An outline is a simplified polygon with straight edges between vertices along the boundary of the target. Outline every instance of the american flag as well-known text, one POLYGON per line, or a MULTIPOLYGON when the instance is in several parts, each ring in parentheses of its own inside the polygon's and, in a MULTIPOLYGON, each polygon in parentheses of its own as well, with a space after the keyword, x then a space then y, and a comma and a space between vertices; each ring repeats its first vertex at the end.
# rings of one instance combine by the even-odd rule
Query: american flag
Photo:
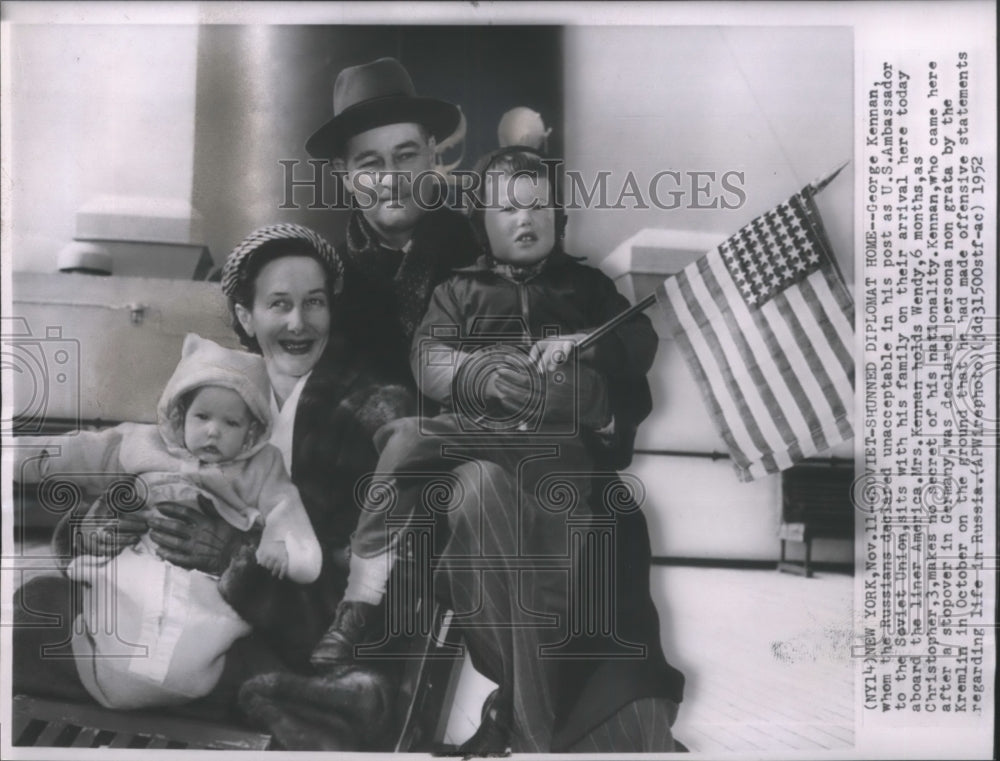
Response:
POLYGON ((727 444, 741 481, 749 481, 781 470, 853 437, 853 301, 836 266, 813 197, 837 175, 840 169, 755 219, 717 247, 662 284, 656 293, 673 335, 700 388, 715 425, 727 444))

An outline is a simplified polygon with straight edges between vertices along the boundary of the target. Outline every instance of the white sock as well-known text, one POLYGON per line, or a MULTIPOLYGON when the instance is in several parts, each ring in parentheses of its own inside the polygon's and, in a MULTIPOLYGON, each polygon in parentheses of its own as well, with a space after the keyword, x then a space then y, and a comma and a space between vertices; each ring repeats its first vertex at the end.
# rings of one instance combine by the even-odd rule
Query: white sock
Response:
POLYGON ((349 575, 348 582, 343 599, 347 601, 363 602, 375 605, 380 603, 385 594, 389 574, 394 564, 396 556, 395 551, 389 550, 373 557, 365 558, 353 553, 350 558, 349 575))

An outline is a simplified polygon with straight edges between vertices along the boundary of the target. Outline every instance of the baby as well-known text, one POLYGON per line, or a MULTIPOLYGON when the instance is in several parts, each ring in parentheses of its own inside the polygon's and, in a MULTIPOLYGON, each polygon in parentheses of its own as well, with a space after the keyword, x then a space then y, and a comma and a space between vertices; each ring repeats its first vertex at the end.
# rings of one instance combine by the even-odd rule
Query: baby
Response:
MULTIPOLYGON (((321 567, 321 549, 301 500, 285 469, 279 450, 268 443, 271 428, 268 378, 262 357, 225 348, 191 333, 184 340, 181 359, 160 398, 156 425, 125 423, 103 432, 81 432, 71 436, 23 439, 33 454, 22 456, 14 475, 21 482, 40 482, 48 478, 71 479, 87 490, 102 490, 126 473, 136 476, 137 488, 148 510, 163 502, 186 504, 202 510, 209 502, 228 523, 245 532, 259 521, 264 525, 256 560, 276 576, 304 584, 315 582, 321 567)), ((148 532, 115 556, 87 554, 87 529, 107 522, 107 506, 101 497, 77 526, 84 543, 65 571, 70 578, 84 583, 82 621, 75 625, 72 646, 80 679, 91 695, 105 707, 127 709, 183 703, 209 693, 219 680, 228 648, 251 628, 220 596, 216 577, 176 566, 160 558, 148 532)))
MULTIPOLYGON (((647 317, 638 315, 624 322, 582 353, 575 347, 587 334, 630 307, 607 276, 564 252, 561 243, 565 217, 555 200, 553 171, 534 149, 514 145, 495 152, 479 163, 483 202, 473 210, 472 223, 485 252, 475 265, 458 270, 435 290, 412 347, 411 362, 421 393, 443 407, 445 413, 422 421, 402 420, 383 427, 375 437, 380 448, 379 477, 402 492, 392 508, 392 532, 386 524, 386 510, 366 503, 352 540, 349 583, 335 620, 311 658, 316 665, 326 666, 350 660, 354 649, 369 629, 375 606, 382 601, 396 552, 389 537, 401 527, 400 520, 423 507, 406 490, 409 476, 453 468, 461 461, 441 456, 446 447, 469 458, 493 462, 517 477, 520 491, 537 498, 548 477, 555 476, 575 491, 573 513, 576 520, 590 515, 591 480, 594 469, 607 470, 603 457, 615 432, 605 378, 645 378, 659 342, 647 317)), ((528 510, 517 518, 530 525, 528 550, 548 555, 566 555, 566 512, 552 504, 528 510)))

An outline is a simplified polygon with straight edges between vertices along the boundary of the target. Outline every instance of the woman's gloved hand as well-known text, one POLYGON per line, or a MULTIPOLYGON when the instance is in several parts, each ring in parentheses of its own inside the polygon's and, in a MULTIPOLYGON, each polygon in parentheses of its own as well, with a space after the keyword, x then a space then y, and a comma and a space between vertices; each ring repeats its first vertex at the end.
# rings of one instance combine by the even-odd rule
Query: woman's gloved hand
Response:
POLYGON ((106 526, 89 536, 86 550, 89 554, 106 555, 116 555, 129 546, 135 544, 148 529, 145 513, 122 512, 106 526))
POLYGON ((232 558, 242 546, 253 543, 253 535, 249 532, 242 532, 220 517, 209 499, 199 495, 200 510, 189 505, 167 502, 157 503, 147 519, 151 537, 157 546, 158 555, 168 561, 184 568, 193 569, 214 575, 221 575, 228 566, 232 558))
POLYGON ((110 489, 92 504, 82 503, 61 518, 53 534, 51 545, 55 556, 67 558, 82 554, 97 555, 116 555, 127 547, 136 543, 147 530, 147 512, 139 505, 128 504, 127 508, 122 505, 119 492, 110 489), (78 521, 86 521, 86 528, 81 532, 78 521))

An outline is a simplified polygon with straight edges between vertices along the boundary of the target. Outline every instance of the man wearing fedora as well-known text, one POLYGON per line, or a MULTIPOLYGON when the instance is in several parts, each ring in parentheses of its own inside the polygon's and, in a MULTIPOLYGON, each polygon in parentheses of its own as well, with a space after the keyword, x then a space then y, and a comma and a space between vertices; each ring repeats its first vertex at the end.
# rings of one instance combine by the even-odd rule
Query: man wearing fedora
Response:
MULTIPOLYGON (((341 71, 334 84, 333 117, 305 143, 310 156, 331 160, 355 199, 344 240, 336 247, 344 260, 344 283, 332 309, 352 332, 352 350, 368 354, 398 381, 414 387, 408 361, 411 342, 435 288, 456 268, 472 264, 480 251, 466 217, 435 203, 435 146, 457 128, 462 116, 457 106, 417 94, 407 71, 394 59, 384 58, 341 71)), ((555 670, 538 664, 540 639, 530 627, 511 638, 508 609, 517 602, 516 581, 510 584, 508 604, 477 612, 478 626, 463 633, 475 664, 500 683, 502 671, 512 676, 484 705, 482 727, 459 751, 473 755, 506 750, 610 752, 674 750, 670 731, 684 678, 666 663, 659 640, 659 619, 649 594, 649 537, 639 509, 618 518, 614 594, 618 600, 617 635, 640 646, 646 657, 627 660, 594 653, 608 643, 583 641, 577 655, 555 670), (558 683, 542 684, 543 674, 556 675, 558 683)), ((333 695, 345 685, 345 657, 372 627, 375 610, 350 588, 351 582, 330 629, 313 652, 317 690, 277 689, 266 696, 273 709, 272 728, 295 727, 296 747, 322 747, 324 712, 344 698, 333 695)), ((451 601, 460 610, 473 610, 477 604, 474 593, 469 600, 451 601)))
POLYGON ((407 70, 393 58, 381 58, 370 63, 343 69, 335 81, 333 97, 334 116, 308 139, 305 149, 315 158, 329 159, 342 175, 353 204, 344 240, 334 245, 344 260, 344 284, 336 305, 338 316, 352 328, 353 350, 368 353, 396 379, 408 385, 413 383, 408 361, 411 339, 426 309, 434 287, 448 277, 453 269, 474 263, 479 250, 465 216, 443 206, 441 176, 435 172, 435 145, 453 133, 462 119, 460 109, 451 103, 417 95, 407 70))

